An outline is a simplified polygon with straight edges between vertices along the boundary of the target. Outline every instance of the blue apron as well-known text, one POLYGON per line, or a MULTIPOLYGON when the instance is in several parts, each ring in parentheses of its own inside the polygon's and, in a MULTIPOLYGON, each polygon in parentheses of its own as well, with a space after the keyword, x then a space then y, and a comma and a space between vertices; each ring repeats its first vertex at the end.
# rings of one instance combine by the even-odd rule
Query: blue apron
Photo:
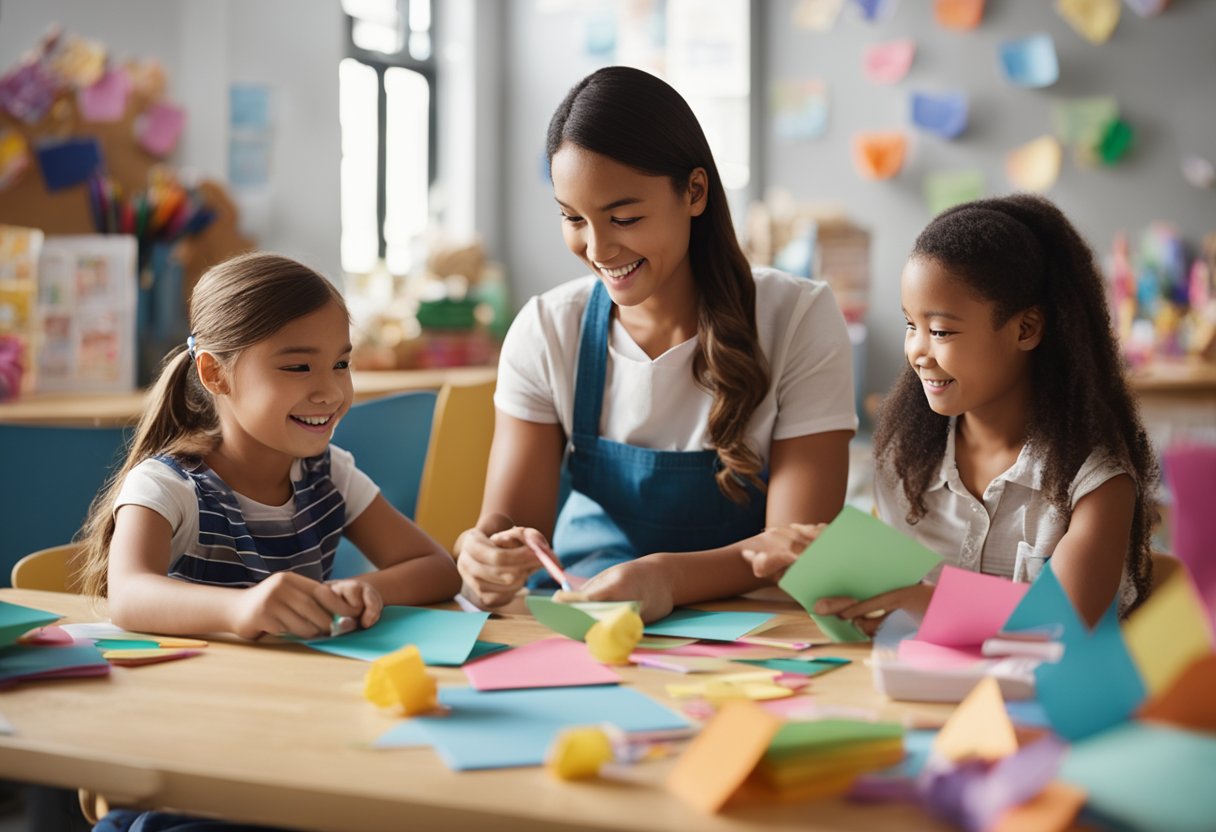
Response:
MULTIPOLYGON (((756 534, 764 528, 766 500, 762 492, 748 484, 749 502, 740 506, 720 492, 714 476, 723 466, 715 450, 687 451, 656 450, 609 441, 599 435, 608 351, 608 337, 613 304, 603 284, 597 281, 583 317, 575 389, 573 428, 566 462, 572 490, 559 515, 553 537, 553 546, 571 575, 590 577, 613 565, 656 552, 698 551, 725 546, 756 534)), ((554 585, 541 571, 532 583, 538 586, 554 585)))

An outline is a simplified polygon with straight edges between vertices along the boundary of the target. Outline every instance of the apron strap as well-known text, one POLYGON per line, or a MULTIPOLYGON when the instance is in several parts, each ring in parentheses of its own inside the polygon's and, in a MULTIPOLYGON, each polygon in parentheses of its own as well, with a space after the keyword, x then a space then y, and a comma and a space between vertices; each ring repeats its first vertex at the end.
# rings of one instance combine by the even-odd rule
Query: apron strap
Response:
POLYGON ((584 313, 582 321, 576 378, 573 420, 573 432, 574 436, 598 437, 600 420, 602 412, 608 350, 608 335, 613 303, 602 283, 597 280, 584 313))

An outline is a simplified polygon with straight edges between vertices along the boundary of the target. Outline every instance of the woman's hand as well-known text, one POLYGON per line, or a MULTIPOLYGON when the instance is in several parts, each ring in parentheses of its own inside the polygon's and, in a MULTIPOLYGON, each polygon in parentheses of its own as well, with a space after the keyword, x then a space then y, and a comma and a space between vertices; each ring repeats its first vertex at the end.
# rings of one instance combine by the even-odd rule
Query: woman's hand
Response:
POLYGON ((510 602, 522 588, 528 576, 540 567, 540 562, 524 541, 524 532, 544 536, 533 529, 515 527, 488 535, 474 527, 462 535, 457 566, 464 583, 462 593, 481 608, 489 608, 501 606, 510 602))
POLYGON ((670 615, 674 605, 670 581, 656 563, 644 557, 633 561, 608 568, 590 580, 575 593, 555 593, 554 600, 621 601, 638 601, 640 606, 639 612, 644 622, 652 622, 670 615))
POLYGON ((826 524, 801 524, 795 523, 787 526, 767 529, 742 550, 743 557, 748 561, 757 577, 777 581, 807 547, 826 528, 826 524))
POLYGON ((897 609, 903 609, 917 616, 923 616, 933 595, 934 585, 922 583, 889 591, 861 601, 846 597, 827 597, 819 599, 814 605, 813 612, 818 615, 836 615, 842 619, 850 621, 868 636, 872 637, 887 615, 897 609))
POLYGON ((239 591, 232 615, 231 631, 246 639, 256 639, 264 634, 297 636, 303 639, 329 635, 334 616, 347 616, 354 619, 364 612, 364 604, 353 604, 331 586, 291 572, 277 572, 254 586, 239 591))

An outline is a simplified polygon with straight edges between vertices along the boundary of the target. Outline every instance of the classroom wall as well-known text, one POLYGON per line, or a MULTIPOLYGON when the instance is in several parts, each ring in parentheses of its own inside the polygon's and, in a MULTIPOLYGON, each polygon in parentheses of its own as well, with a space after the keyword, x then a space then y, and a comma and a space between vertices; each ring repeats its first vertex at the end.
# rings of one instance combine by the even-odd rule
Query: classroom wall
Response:
POLYGON ((248 201, 245 214, 259 245, 303 260, 339 280, 339 180, 340 132, 337 117, 338 81, 337 66, 345 51, 345 28, 337 0, 174 0, 36 0, 0 2, 0 67, 8 68, 35 44, 51 23, 60 22, 69 34, 100 40, 119 58, 158 58, 166 70, 170 98, 188 109, 183 141, 170 161, 177 168, 220 179, 226 178, 228 93, 230 83, 262 83, 272 89, 273 123, 271 179, 267 198, 248 201))

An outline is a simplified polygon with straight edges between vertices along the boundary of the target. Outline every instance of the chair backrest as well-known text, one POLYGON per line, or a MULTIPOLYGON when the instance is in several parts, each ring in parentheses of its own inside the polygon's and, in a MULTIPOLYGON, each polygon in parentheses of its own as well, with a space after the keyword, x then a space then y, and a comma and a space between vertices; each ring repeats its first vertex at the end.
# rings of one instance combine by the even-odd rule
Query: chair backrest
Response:
POLYGON ((474 525, 478 518, 484 490, 495 416, 493 397, 496 382, 492 381, 466 385, 445 385, 439 394, 426 462, 423 472, 415 519, 417 524, 450 552, 459 533, 474 525))
MULTIPOLYGON (((434 391, 411 391, 358 403, 351 408, 335 430, 333 443, 354 454, 356 465, 377 483, 387 501, 408 517, 413 517, 418 499, 420 482, 426 458, 437 395, 434 391)), ((334 577, 347 577, 369 571, 374 568, 345 537, 339 545, 333 572, 334 577)))
POLYGON ((92 501, 113 470, 122 463, 121 453, 130 431, 119 428, 47 427, 0 424, 0 580, 4 580, 14 563, 25 554, 70 540, 83 524, 92 501))
POLYGON ((73 562, 80 550, 79 546, 73 543, 43 549, 29 554, 21 558, 11 569, 11 586, 20 589, 26 589, 77 593, 81 591, 79 575, 73 562))

